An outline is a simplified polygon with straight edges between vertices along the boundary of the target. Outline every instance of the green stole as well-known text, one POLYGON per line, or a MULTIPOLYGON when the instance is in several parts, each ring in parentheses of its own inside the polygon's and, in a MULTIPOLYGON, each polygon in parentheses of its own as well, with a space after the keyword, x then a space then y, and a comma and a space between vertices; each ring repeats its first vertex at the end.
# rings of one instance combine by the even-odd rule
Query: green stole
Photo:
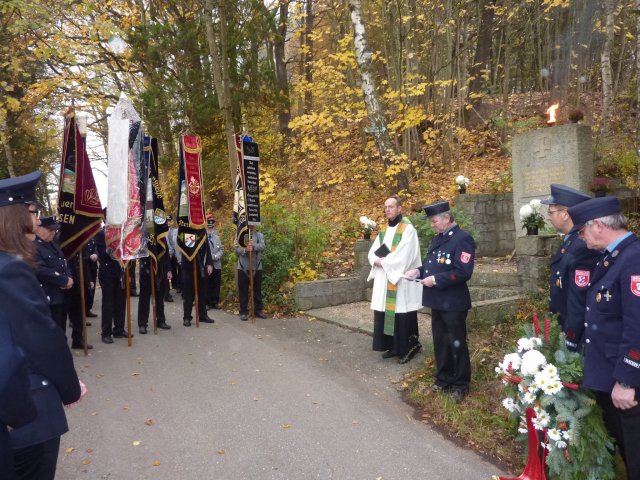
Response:
MULTIPOLYGON (((392 336, 394 335, 396 301, 397 295, 397 286, 388 281, 387 286, 385 307, 384 334, 392 336)), ((395 251, 402 238, 402 235, 407 225, 411 225, 410 221, 403 216, 398 224, 392 240, 391 252, 395 251)), ((386 227, 379 232, 379 241, 382 246, 386 231, 386 227)))

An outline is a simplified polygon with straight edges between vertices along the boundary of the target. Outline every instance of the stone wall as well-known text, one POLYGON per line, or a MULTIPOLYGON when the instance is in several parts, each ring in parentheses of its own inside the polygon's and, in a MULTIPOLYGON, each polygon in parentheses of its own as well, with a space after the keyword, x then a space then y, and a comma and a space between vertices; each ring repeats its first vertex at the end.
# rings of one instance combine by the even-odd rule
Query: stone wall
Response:
POLYGON ((464 194, 456 196, 454 200, 455 206, 469 217, 477 234, 475 238, 476 242, 476 255, 481 256, 502 256, 511 254, 515 247, 516 232, 513 220, 513 200, 512 193, 501 193, 497 194, 464 194))
POLYGON ((518 278, 520 287, 524 291, 535 291, 540 287, 545 286, 549 280, 549 268, 552 256, 558 249, 562 240, 559 235, 533 235, 518 237, 516 241, 516 254, 518 278))

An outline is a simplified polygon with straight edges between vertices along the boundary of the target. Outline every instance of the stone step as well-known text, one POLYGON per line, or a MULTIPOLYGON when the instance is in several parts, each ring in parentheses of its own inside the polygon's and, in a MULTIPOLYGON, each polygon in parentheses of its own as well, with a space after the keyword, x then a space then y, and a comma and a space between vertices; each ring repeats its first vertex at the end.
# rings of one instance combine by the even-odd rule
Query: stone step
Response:
POLYGON ((512 295, 514 296, 500 298, 491 300, 483 300, 472 303, 472 308, 468 315, 468 321, 470 324, 475 323, 480 323, 497 324, 503 322, 509 317, 515 315, 517 306, 520 301, 525 298, 523 295, 512 295))
POLYGON ((479 271, 474 271, 472 276, 468 284, 469 286, 488 287, 509 287, 518 288, 519 283, 517 271, 509 272, 500 271, 496 272, 485 270, 481 270, 479 271))
POLYGON ((493 300, 501 298, 506 298, 520 295, 520 289, 513 287, 475 286, 471 285, 469 288, 471 296, 473 302, 489 300, 493 300))

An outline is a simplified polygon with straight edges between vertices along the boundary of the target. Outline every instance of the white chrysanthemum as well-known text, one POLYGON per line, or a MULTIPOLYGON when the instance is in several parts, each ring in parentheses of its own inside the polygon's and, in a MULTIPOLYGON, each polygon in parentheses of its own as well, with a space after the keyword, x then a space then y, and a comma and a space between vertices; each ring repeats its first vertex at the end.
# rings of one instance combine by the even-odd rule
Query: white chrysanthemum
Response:
POLYGON ((523 220, 527 218, 533 214, 533 209, 530 205, 526 204, 521 207, 519 211, 520 219, 523 220))
POLYGON ((529 204, 532 207, 533 211, 537 212, 540 210, 541 204, 541 200, 537 199, 532 199, 529 204))
POLYGON ((572 435, 572 430, 567 430, 563 432, 563 439, 566 440, 570 440, 570 439, 572 435))
POLYGON ((564 441, 557 441, 555 445, 556 447, 560 449, 564 449, 567 448, 567 443, 564 441))
POLYGON ((502 369, 505 373, 508 371, 514 371, 519 369, 521 364, 521 356, 517 353, 511 353, 504 356, 503 363, 499 364, 502 369))
POLYGON ((365 222, 369 219, 365 216, 361 216, 359 220, 360 220, 360 223, 365 224, 365 222))
POLYGON ((543 369, 542 371, 550 377, 558 377, 558 371, 554 364, 547 364, 543 369))
POLYGON ((455 180, 458 185, 463 185, 465 181, 465 177, 462 175, 458 175, 455 180))
POLYGON ((502 403, 503 407, 509 411, 509 412, 513 412, 516 410, 516 406, 514 400, 511 398, 505 398, 502 403))
POLYGON ((556 441, 556 442, 561 440, 562 438, 562 431, 555 428, 554 428, 547 430, 547 434, 551 440, 556 441))
POLYGON ((522 357, 522 362, 520 370, 523 375, 535 375, 540 369, 546 365, 546 359, 544 355, 540 352, 536 350, 528 350, 522 357))
POLYGON ((542 345, 542 340, 538 337, 531 337, 530 340, 534 349, 537 345, 538 346, 542 345))
POLYGON ((551 419, 548 413, 543 409, 535 406, 536 416, 533 420, 534 425, 537 430, 541 430, 547 427, 551 419))
POLYGON ((525 351, 530 350, 534 347, 530 339, 525 337, 521 337, 523 338, 518 339, 516 343, 517 348, 518 352, 522 352, 525 351))

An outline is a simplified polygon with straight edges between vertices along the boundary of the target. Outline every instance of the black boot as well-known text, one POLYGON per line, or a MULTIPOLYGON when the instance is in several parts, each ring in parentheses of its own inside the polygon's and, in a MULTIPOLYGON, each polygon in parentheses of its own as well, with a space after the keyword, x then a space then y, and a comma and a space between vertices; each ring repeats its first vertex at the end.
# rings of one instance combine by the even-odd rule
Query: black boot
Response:
POLYGON ((400 364, 406 364, 419 352, 422 347, 416 334, 409 337, 409 343, 410 347, 408 351, 399 361, 400 364))

